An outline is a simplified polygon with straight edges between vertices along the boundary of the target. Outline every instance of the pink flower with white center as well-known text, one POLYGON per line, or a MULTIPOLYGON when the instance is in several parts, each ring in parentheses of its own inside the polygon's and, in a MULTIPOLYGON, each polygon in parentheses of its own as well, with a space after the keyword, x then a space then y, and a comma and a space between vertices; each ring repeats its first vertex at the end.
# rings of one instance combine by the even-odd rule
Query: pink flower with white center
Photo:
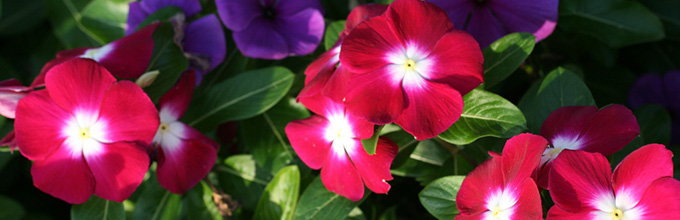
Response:
POLYGON ((672 153, 661 144, 648 144, 629 154, 615 169, 613 175, 608 160, 602 154, 582 151, 564 150, 554 162, 550 175, 550 194, 555 204, 548 213, 547 220, 574 219, 623 220, 639 219, 650 220, 680 219, 680 182, 672 177, 673 173, 672 153))
POLYGON ((293 148, 303 162, 313 169, 321 169, 321 179, 327 189, 353 201, 359 201, 364 195, 364 184, 375 193, 387 193, 391 187, 386 181, 393 179, 390 172, 390 165, 397 153, 399 147, 388 138, 380 137, 375 154, 369 155, 362 146, 361 139, 370 138, 373 134, 373 124, 355 116, 346 111, 344 106, 318 94, 317 96, 302 101, 310 110, 321 115, 314 115, 306 119, 293 121, 288 124, 285 130, 293 148))
POLYGON ((352 74, 347 84, 352 86, 345 97, 348 110, 354 114, 376 124, 385 124, 394 122, 420 140, 431 138, 446 130, 460 117, 463 107, 462 96, 481 84, 483 80, 483 57, 478 44, 470 34, 454 29, 445 12, 431 3, 415 0, 397 0, 390 5, 384 14, 372 18, 361 23, 354 28, 343 42, 340 54, 340 63, 352 74))
POLYGON ((183 194, 197 184, 200 180, 206 176, 216 162, 218 144, 195 129, 179 121, 179 120, 186 110, 191 100, 195 82, 195 77, 193 71, 189 71, 183 75, 178 84, 165 94, 160 100, 160 125, 153 140, 154 147, 157 152, 157 175, 159 184, 171 192, 179 194, 183 194))
POLYGON ((460 214, 454 219, 488 219, 499 220, 522 219, 541 219, 542 215, 541 201, 537 186, 530 176, 533 170, 537 167, 541 154, 547 146, 547 141, 540 136, 531 134, 520 134, 508 140, 505 145, 502 156, 491 152, 492 158, 486 161, 470 172, 464 180, 456 197, 456 204, 460 214))
POLYGON ((158 112, 149 98, 135 83, 128 81, 118 81, 105 69, 94 61, 89 59, 74 59, 55 66, 48 71, 45 77, 46 89, 33 92, 19 101, 16 112, 15 129, 16 141, 22 154, 33 162, 31 169, 34 185, 42 191, 70 203, 81 203, 87 201, 93 193, 104 199, 121 202, 131 195, 141 183, 149 165, 149 159, 145 146, 151 143, 159 123, 158 112))
POLYGON ((549 173, 552 166, 552 161, 565 149, 600 153, 606 156, 611 155, 624 147, 639 135, 639 126, 635 117, 631 111, 622 105, 617 104, 613 104, 599 110, 594 106, 572 106, 562 107, 551 113, 541 127, 541 135, 547 139, 552 144, 544 152, 539 165, 533 176, 539 186, 547 189, 549 185, 549 173))

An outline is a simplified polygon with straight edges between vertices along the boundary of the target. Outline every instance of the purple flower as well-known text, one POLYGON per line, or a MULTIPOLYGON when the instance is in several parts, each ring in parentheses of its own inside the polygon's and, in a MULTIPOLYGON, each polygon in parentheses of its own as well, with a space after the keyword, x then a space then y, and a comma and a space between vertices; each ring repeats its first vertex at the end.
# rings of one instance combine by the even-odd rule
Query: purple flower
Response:
POLYGON ((320 42, 324 31, 324 21, 321 10, 321 3, 317 0, 216 0, 217 11, 226 27, 233 31, 233 37, 238 48, 247 57, 270 59, 282 59, 291 55, 305 55, 313 52, 320 42))
POLYGON ((663 105, 669 112, 672 119, 671 144, 680 144, 680 70, 674 70, 672 71, 668 71, 665 75, 653 74, 646 74, 641 76, 633 85, 630 90, 628 100, 631 107, 636 108, 646 104, 656 104, 663 105))
POLYGON ((190 69, 194 69, 196 73, 196 84, 201 83, 202 75, 212 70, 224 60, 226 52, 226 43, 223 30, 216 15, 212 14, 197 19, 187 24, 186 19, 191 17, 201 11, 201 6, 199 0, 144 0, 131 2, 128 16, 126 33, 129 34, 133 33, 144 19, 158 10, 165 7, 174 6, 180 8, 185 14, 174 16, 171 20, 176 30, 184 30, 175 32, 175 42, 183 51, 185 55, 190 62, 190 69))
POLYGON ((453 23, 455 28, 464 30, 471 34, 480 44, 480 47, 484 48, 500 38, 510 33, 519 32, 526 32, 534 34, 537 42, 545 38, 551 34, 555 27, 558 16, 558 0, 451 0, 425 0, 435 4, 445 10, 453 23))

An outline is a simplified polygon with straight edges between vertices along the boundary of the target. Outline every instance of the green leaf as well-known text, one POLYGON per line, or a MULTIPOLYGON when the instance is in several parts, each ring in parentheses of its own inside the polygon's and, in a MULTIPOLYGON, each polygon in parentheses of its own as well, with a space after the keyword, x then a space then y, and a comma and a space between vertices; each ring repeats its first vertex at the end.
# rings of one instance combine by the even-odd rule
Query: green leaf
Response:
POLYGON ((326 50, 330 50, 334 45, 338 39, 339 38, 339 34, 344 30, 346 21, 342 20, 338 21, 335 21, 329 24, 326 29, 324 36, 324 45, 326 50))
POLYGON ((451 153, 445 148, 438 143, 431 139, 427 139, 419 142, 418 143, 414 151, 411 153, 410 158, 423 162, 439 166, 443 165, 445 161, 451 157, 451 153))
POLYGON ((558 68, 548 74, 545 79, 533 85, 524 95, 519 102, 518 106, 522 111, 526 117, 528 130, 533 133, 539 133, 542 124, 551 112, 559 108, 565 106, 572 106, 595 105, 592 95, 584 82, 570 71, 563 68, 558 68))
POLYGON ((503 138, 508 138, 518 134, 527 129, 525 117, 517 107, 509 101, 498 95, 477 88, 466 95, 463 98, 465 104, 460 119, 456 122, 448 129, 438 136, 449 143, 459 145, 463 145, 471 143, 480 138, 489 136, 503 138))
POLYGON ((183 72, 188 68, 189 64, 188 60, 184 57, 183 53, 179 47, 174 42, 174 29, 170 23, 164 23, 157 27, 152 36, 154 40, 154 48, 147 71, 159 70, 159 74, 152 84, 143 89, 151 99, 155 102, 160 99, 163 95, 173 87, 183 72))
POLYGON ((384 125, 376 125, 374 128, 374 132, 372 137, 370 138, 361 140, 363 147, 368 154, 371 155, 375 154, 377 146, 378 141, 380 136, 380 133, 384 125))
POLYGON ((141 195, 139 196, 139 200, 136 202, 132 217, 133 220, 147 220, 170 219, 175 219, 179 213, 178 212, 181 208, 181 196, 170 192, 160 186, 156 178, 156 173, 152 172, 151 171, 149 179, 144 182, 141 195))
POLYGON ((484 88, 490 88, 501 82, 513 73, 524 61, 534 49, 535 41, 535 36, 529 33, 512 33, 496 41, 486 48, 482 50, 484 57, 484 88))
POLYGON ((343 219, 349 215, 352 210, 358 206, 370 193, 365 193, 364 197, 361 201, 355 202, 327 190, 323 184, 320 178, 317 177, 305 190, 299 200, 295 210, 294 219, 297 220, 325 219, 343 219))
POLYGON ((82 47, 98 47, 103 45, 103 42, 100 42, 84 32, 80 23, 76 21, 74 14, 84 9, 91 1, 89 0, 62 0, 58 1, 44 1, 46 5, 48 20, 53 28, 54 33, 66 48, 67 49, 82 47))
POLYGON ((680 6, 680 1, 674 0, 640 0, 640 2, 656 14, 662 21, 664 26, 665 32, 667 38, 673 38, 676 40, 680 40, 680 13, 677 13, 680 6))
POLYGON ((82 204, 73 205, 71 209, 71 220, 86 220, 97 219, 108 220, 125 219, 125 211, 122 203, 118 203, 113 201, 106 200, 95 196, 92 196, 88 201, 82 204))
POLYGON ((125 30, 129 6, 129 0, 119 1, 121 0, 92 0, 79 14, 76 12, 72 12, 75 20, 81 23, 81 30, 103 44, 108 43, 125 36, 125 30))
POLYGON ((42 22, 44 21, 45 13, 45 6, 46 2, 42 1, 5 1, 0 3, 0 12, 2 13, 0 23, 0 36, 19 35, 25 33, 34 28, 42 22))
POLYGON ((207 184, 203 180, 199 184, 187 192, 186 196, 187 202, 187 215, 188 219, 201 220, 221 220, 223 219, 213 200, 213 192, 207 184))
POLYGON ((366 220, 366 218, 363 212, 359 207, 355 207, 348 215, 345 219, 348 220, 366 220))
POLYGON ((21 204, 14 200, 14 199, 4 196, 0 196, 0 219, 7 220, 17 220, 21 219, 25 215, 25 211, 21 204))
POLYGON ((235 120, 245 119, 260 114, 273 106, 286 94, 292 85, 295 75, 285 68, 281 67, 270 67, 270 68, 254 70, 240 74, 234 77, 215 85, 204 95, 200 97, 191 104, 184 118, 190 126, 194 127, 200 130, 209 130, 224 122, 235 120))
POLYGON ((432 215, 439 219, 453 219, 459 212, 456 206, 456 196, 465 177, 466 176, 448 176, 437 179, 425 187, 419 194, 419 198, 421 203, 428 211, 432 215))
POLYGON ((662 106, 654 104, 645 105, 633 110, 633 112, 640 126, 640 135, 643 139, 645 144, 658 143, 668 145, 671 137, 671 117, 666 109, 662 106))
POLYGON ((622 47, 645 42, 655 41, 664 38, 664 30, 660 19, 653 13, 637 1, 627 0, 595 1, 589 0, 565 0, 560 1, 559 26, 569 31, 576 32, 592 36, 602 41, 611 47, 622 47))
POLYGON ((217 173, 219 178, 219 182, 223 190, 241 203, 245 209, 254 210, 258 201, 267 184, 271 178, 271 174, 267 171, 258 166, 251 155, 234 155, 227 158, 222 165, 218 165, 217 173))
POLYGON ((167 6, 156 11, 150 15, 145 18, 137 27, 137 31, 138 30, 142 29, 152 23, 157 22, 162 22, 167 21, 172 17, 178 14, 182 14, 184 13, 182 9, 178 7, 172 6, 167 6))
POLYGON ((255 212, 254 219, 292 219, 299 194, 300 182, 300 171, 296 165, 292 165, 281 169, 267 186, 258 203, 255 212))

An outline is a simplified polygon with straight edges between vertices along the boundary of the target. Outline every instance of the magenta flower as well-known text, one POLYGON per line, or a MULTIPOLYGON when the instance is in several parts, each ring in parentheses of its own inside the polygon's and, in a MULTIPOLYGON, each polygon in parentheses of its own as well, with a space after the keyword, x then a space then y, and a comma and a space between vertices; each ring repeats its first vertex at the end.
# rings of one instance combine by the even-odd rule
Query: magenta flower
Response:
POLYGON ((539 186, 547 189, 549 185, 549 173, 551 169, 553 160, 565 149, 600 153, 606 156, 612 155, 624 147, 639 135, 639 126, 635 117, 629 109, 622 105, 617 104, 613 104, 599 110, 594 106, 573 106, 561 107, 550 114, 541 127, 541 135, 550 141, 551 146, 546 149, 541 158, 541 162, 534 175, 534 177, 539 186))
POLYGON ((386 181, 394 179, 390 173, 390 165, 397 153, 399 147, 388 138, 380 137, 375 154, 369 156, 362 146, 361 139, 370 138, 373 134, 373 125, 347 112, 343 104, 336 103, 329 99, 324 97, 320 95, 302 101, 308 108, 319 115, 314 115, 306 119, 293 121, 288 124, 285 130, 293 148, 303 162, 313 169, 321 169, 321 179, 327 189, 353 201, 359 201, 364 195, 364 184, 375 193, 387 193, 391 187, 386 181))
POLYGON ((460 214, 454 219, 499 219, 503 220, 518 219, 541 219, 542 215, 541 201, 538 189, 534 181, 529 177, 538 164, 541 154, 547 146, 547 141, 540 136, 526 133, 518 135, 508 140, 505 145, 502 155, 492 154, 492 158, 486 161, 470 172, 464 180, 456 197, 456 204, 460 214))
POLYGON ((159 184, 171 192, 179 194, 183 194, 194 186, 203 178, 207 175, 216 161, 218 144, 195 129, 179 121, 179 120, 186 110, 191 100, 194 87, 194 73, 190 70, 187 75, 185 73, 176 86, 166 93, 160 100, 160 125, 153 140, 154 150, 157 154, 157 173, 159 184))
POLYGON ((374 17, 357 25, 350 33, 341 45, 340 62, 352 75, 347 83, 354 88, 345 95, 348 110, 354 114, 376 124, 384 124, 394 122, 420 140, 431 138, 446 130, 460 117, 463 107, 462 96, 481 84, 483 80, 483 58, 477 42, 467 33, 455 30, 444 11, 431 3, 415 0, 397 0, 391 4, 383 15, 374 17))
POLYGON ((596 219, 609 219, 613 220, 632 219, 680 219, 680 181, 673 179, 672 153, 661 144, 649 144, 633 152, 621 161, 612 174, 609 162, 602 154, 579 151, 566 150, 555 160, 550 176, 550 194, 555 204, 548 213, 547 220, 596 219))
POLYGON ((324 20, 322 14, 322 8, 319 0, 216 0, 217 11, 224 25, 233 32, 233 38, 239 50, 247 57, 267 59, 281 59, 293 55, 304 55, 312 53, 321 41, 324 31, 324 20))
POLYGON ((15 79, 7 79, 9 80, 0 81, 0 115, 1 115, 7 118, 15 118, 15 112, 18 101, 22 98, 29 94, 34 88, 23 86, 19 80, 15 79))
POLYGON ((555 28, 558 15, 558 0, 520 0, 510 1, 488 0, 427 0, 444 9, 456 28, 469 32, 480 44, 482 48, 486 47, 495 41, 508 34, 515 32, 527 32, 536 35, 536 42, 540 41, 550 35, 555 28))
POLYGON ((180 8, 184 13, 183 15, 175 16, 172 21, 176 31, 175 36, 175 42, 182 50, 185 54, 186 58, 190 61, 190 69, 196 70, 196 82, 200 83, 203 75, 209 72, 219 65, 224 60, 226 53, 226 43, 222 27, 216 15, 210 14, 187 23, 186 19, 192 17, 201 11, 201 3, 197 0, 142 0, 131 2, 128 16, 126 32, 128 34, 134 33, 139 24, 150 15, 160 9, 171 6, 180 8))
POLYGON ((663 76, 656 74, 646 74, 642 76, 634 83, 629 92, 628 101, 632 108, 637 108, 646 104, 659 104, 665 106, 671 115, 672 120, 671 137, 671 144, 680 144, 680 71, 676 70, 674 71, 669 71, 663 76))
POLYGON ((149 158, 144 146, 150 144, 159 123, 158 113, 150 99, 135 83, 128 81, 118 81, 105 69, 94 61, 89 59, 72 59, 55 66, 48 71, 45 77, 46 89, 33 92, 19 101, 16 112, 15 129, 16 141, 22 154, 33 162, 31 169, 34 185, 42 191, 70 203, 81 203, 87 201, 93 193, 104 199, 121 202, 131 195, 142 181, 149 165, 149 158))

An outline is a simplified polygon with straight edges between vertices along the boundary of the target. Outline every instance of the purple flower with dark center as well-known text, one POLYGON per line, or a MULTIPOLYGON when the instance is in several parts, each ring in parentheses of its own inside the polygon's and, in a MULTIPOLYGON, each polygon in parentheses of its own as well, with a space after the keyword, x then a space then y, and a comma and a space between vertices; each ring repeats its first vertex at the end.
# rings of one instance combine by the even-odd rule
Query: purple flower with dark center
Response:
POLYGON ((426 0, 444 9, 453 23, 455 28, 467 31, 479 42, 480 47, 484 48, 505 35, 516 32, 526 32, 534 34, 537 42, 545 38, 551 34, 555 27, 558 16, 558 0, 426 0))
POLYGON ((267 59, 282 59, 291 55, 305 55, 313 52, 320 42, 324 32, 324 22, 321 5, 318 0, 216 0, 217 11, 222 21, 233 33, 233 37, 238 48, 247 57, 267 59))
POLYGON ((187 22, 186 18, 190 18, 202 10, 199 0, 143 0, 131 2, 128 16, 126 33, 129 34, 133 33, 144 19, 158 10, 167 7, 172 6, 180 8, 185 13, 176 15, 170 19, 175 28, 175 42, 182 50, 187 58, 190 62, 190 69, 194 69, 196 74, 196 84, 201 83, 202 75, 211 71, 224 60, 226 53, 226 44, 223 30, 216 15, 212 14, 187 22))
POLYGON ((665 75, 653 74, 652 73, 643 75, 634 83, 630 90, 628 100, 631 107, 636 108, 646 104, 656 104, 663 105, 669 112, 672 118, 671 145, 680 144, 680 70, 674 70, 672 71, 668 71, 665 75))

